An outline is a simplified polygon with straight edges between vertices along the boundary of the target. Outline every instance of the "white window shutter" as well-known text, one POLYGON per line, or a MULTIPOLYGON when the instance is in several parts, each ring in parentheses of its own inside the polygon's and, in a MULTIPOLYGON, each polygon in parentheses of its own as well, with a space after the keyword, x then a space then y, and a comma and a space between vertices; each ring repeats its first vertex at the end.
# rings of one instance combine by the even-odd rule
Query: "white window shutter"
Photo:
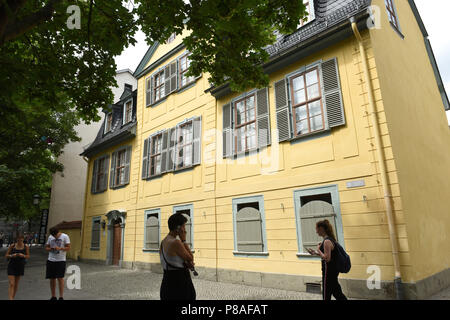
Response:
POLYGON ((287 81, 286 79, 282 79, 274 84, 275 96, 276 118, 278 133, 278 141, 281 142, 289 140, 292 138, 291 115, 288 96, 287 81))
POLYGON ((271 143, 270 126, 269 108, 268 89, 264 88, 256 92, 257 124, 257 128, 258 148, 262 148, 267 146, 271 143))

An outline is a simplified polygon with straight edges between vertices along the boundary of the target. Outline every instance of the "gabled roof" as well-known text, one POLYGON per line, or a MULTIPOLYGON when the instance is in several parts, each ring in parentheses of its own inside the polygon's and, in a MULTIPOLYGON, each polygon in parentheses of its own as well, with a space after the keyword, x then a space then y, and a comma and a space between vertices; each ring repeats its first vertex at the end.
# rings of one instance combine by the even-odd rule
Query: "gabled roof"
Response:
POLYGON ((141 73, 145 68, 145 67, 148 63, 152 57, 159 45, 159 44, 158 40, 151 45, 144 56, 133 74, 133 77, 137 78, 137 75, 141 73))
POLYGON ((136 115, 137 89, 132 91, 127 88, 125 88, 119 101, 109 106, 109 110, 104 110, 105 116, 111 112, 112 112, 113 122, 111 130, 105 134, 104 132, 107 118, 106 116, 99 130, 95 139, 80 155, 90 158, 106 149, 132 138, 136 135, 136 126, 137 122, 136 115), (123 108, 125 103, 132 98, 133 100, 133 112, 132 121, 126 124, 122 125, 123 119, 123 108))

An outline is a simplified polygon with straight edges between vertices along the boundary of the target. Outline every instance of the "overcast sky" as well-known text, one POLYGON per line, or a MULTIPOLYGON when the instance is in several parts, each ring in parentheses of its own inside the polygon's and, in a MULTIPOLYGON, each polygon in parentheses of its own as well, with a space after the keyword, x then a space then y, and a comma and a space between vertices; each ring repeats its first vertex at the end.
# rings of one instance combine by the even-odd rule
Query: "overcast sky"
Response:
MULTIPOLYGON (((415 0, 417 6, 429 35, 430 39, 447 93, 450 95, 450 37, 448 33, 450 30, 450 20, 447 15, 450 11, 450 0, 415 0)), ((127 68, 134 72, 149 46, 145 43, 145 35, 141 32, 137 32, 136 37, 137 42, 136 46, 127 48, 120 56, 115 58, 118 70, 127 68)), ((450 122, 450 110, 447 114, 450 122)), ((399 1, 407 1, 405 0, 396 0, 399 1)), ((401 25, 401 16, 400 23, 401 25)))

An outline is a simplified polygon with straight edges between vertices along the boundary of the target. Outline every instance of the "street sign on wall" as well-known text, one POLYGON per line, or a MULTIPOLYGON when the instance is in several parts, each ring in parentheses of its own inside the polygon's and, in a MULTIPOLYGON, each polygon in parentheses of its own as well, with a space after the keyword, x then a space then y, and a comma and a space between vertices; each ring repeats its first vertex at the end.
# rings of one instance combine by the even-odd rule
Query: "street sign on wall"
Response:
POLYGON ((48 221, 48 216, 49 210, 47 209, 42 209, 41 212, 41 220, 39 232, 39 244, 45 244, 46 240, 46 232, 48 221))

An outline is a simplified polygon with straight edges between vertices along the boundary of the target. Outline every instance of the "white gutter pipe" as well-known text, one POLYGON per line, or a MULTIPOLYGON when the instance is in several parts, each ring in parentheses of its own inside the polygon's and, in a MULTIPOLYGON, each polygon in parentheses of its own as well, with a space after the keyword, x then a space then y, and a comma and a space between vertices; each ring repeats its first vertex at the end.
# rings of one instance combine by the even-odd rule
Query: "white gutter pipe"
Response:
POLYGON ((373 92, 373 87, 370 76, 366 52, 361 35, 357 26, 355 18, 353 16, 350 20, 353 31, 359 45, 360 53, 363 66, 364 75, 367 86, 367 90, 369 101, 369 112, 371 121, 374 131, 376 153, 381 177, 382 189, 383 189, 387 218, 394 265, 395 275, 394 281, 396 296, 398 300, 404 299, 403 285, 402 283, 399 256, 398 241, 393 214, 392 201, 392 195, 389 187, 387 169, 386 167, 384 154, 382 148, 382 140, 380 130, 378 124, 378 118, 375 105, 375 100, 373 92))

